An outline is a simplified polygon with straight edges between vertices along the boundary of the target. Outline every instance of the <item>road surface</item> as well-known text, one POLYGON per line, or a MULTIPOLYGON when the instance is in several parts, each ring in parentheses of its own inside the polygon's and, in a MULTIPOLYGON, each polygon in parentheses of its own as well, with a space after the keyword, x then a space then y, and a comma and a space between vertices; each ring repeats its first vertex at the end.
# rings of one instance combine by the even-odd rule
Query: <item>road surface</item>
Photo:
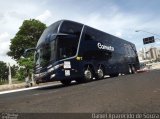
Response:
POLYGON ((116 77, 114 78, 107 78, 103 80, 100 80, 82 84, 78 84, 74 83, 70 86, 66 87, 60 84, 55 86, 43 87, 43 88, 24 91, 5 94, 0 95, 0 112, 8 112, 31 113, 160 113, 160 70, 155 70, 153 71, 130 75, 116 77))

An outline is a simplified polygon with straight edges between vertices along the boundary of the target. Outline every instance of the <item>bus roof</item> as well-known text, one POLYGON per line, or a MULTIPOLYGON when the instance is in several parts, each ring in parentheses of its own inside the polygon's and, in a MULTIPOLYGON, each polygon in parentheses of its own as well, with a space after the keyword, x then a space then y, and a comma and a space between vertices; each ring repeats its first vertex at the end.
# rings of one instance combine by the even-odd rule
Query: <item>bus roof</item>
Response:
MULTIPOLYGON (((136 45, 128 41, 113 35, 100 30, 90 26, 77 22, 70 20, 63 19, 61 20, 56 21, 59 22, 61 22, 61 24, 66 21, 67 22, 71 22, 83 25, 83 26, 93 28, 91 29, 97 30, 97 31, 111 36, 116 38, 117 39, 121 40, 127 43, 128 44, 130 44, 134 46, 136 45)), ((52 25, 51 23, 50 27, 52 25)), ((53 24, 54 24, 54 23, 53 22, 53 24)), ((56 23, 56 22, 55 22, 55 23, 56 23)))

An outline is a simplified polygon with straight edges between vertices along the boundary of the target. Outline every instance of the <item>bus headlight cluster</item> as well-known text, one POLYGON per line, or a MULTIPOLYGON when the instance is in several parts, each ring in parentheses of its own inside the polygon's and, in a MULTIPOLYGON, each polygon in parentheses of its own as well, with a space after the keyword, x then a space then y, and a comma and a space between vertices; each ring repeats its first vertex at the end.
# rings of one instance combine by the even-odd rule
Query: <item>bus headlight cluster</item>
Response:
POLYGON ((61 67, 62 66, 64 65, 62 64, 58 64, 60 65, 57 65, 49 69, 48 70, 47 72, 49 73, 61 67))
POLYGON ((33 75, 36 77, 42 77, 47 74, 45 73, 47 72, 43 72, 41 73, 33 75))
POLYGON ((43 72, 39 74, 40 77, 44 77, 42 76, 46 75, 46 72, 43 72))
POLYGON ((49 69, 48 70, 47 72, 49 73, 53 71, 55 69, 53 67, 49 69))

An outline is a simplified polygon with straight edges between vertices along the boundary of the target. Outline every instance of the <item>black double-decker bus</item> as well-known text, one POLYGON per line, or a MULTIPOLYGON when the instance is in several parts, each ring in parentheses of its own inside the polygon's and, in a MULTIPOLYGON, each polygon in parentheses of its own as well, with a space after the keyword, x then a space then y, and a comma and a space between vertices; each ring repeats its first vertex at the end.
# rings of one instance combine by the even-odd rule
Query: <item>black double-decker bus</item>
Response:
POLYGON ((37 83, 55 81, 60 81, 66 85, 70 84, 72 80, 76 80, 79 83, 87 81, 90 81, 94 79, 103 79, 105 75, 109 75, 110 77, 114 77, 120 74, 131 74, 136 72, 139 68, 139 62, 136 49, 134 44, 114 36, 96 29, 90 27, 86 25, 71 21, 67 20, 63 20, 56 22, 49 26, 43 33, 39 40, 35 49, 35 69, 34 71, 36 84, 37 83))

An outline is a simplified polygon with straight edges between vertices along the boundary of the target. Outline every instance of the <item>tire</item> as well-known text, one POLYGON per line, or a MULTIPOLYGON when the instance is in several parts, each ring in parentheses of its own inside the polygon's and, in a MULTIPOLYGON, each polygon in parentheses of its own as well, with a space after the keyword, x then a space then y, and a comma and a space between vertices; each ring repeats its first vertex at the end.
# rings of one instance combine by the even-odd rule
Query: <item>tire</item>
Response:
POLYGON ((104 77, 104 69, 100 67, 97 71, 96 79, 103 79, 104 77))
POLYGON ((93 72, 90 67, 86 68, 85 67, 83 74, 84 74, 83 78, 85 82, 88 82, 93 80, 93 72))
POLYGON ((29 85, 25 85, 25 88, 29 88, 29 85))
POLYGON ((130 65, 128 65, 128 73, 126 74, 132 74, 132 66, 130 65))
POLYGON ((135 74, 136 72, 136 70, 134 66, 132 64, 132 74, 135 74))
POLYGON ((68 86, 69 85, 71 84, 71 80, 61 80, 60 82, 64 85, 68 86))
POLYGON ((108 76, 112 77, 116 77, 120 74, 111 74, 108 76))
POLYGON ((78 78, 80 79, 76 79, 75 81, 80 84, 80 83, 84 83, 85 82, 83 78, 78 78))
POLYGON ((135 74, 136 72, 136 70, 134 66, 132 65, 128 65, 128 70, 127 74, 135 74))
POLYGON ((35 80, 35 82, 38 86, 40 82, 37 80, 35 80))

